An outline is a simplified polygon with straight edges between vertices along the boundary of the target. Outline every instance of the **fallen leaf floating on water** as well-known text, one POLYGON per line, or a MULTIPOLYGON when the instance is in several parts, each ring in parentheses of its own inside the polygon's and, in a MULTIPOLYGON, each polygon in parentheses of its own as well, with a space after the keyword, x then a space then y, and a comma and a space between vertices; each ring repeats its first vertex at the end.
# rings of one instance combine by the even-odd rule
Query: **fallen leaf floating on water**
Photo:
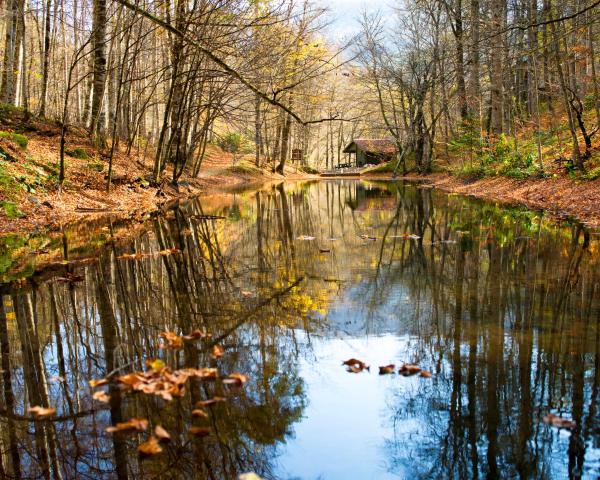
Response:
POLYGON ((145 431, 148 427, 148 421, 145 419, 137 418, 133 418, 125 422, 120 422, 113 426, 107 428, 104 430, 108 433, 112 433, 117 432, 134 430, 141 431, 145 431))
POLYGON ((192 411, 192 415, 196 417, 204 418, 208 418, 208 414, 205 410, 199 409, 195 409, 193 410, 192 411))
POLYGON ((155 436, 161 441, 167 442, 171 440, 171 437, 167 430, 160 425, 156 425, 154 431, 155 436))
POLYGON ((189 334, 182 337, 183 339, 187 341, 191 340, 195 340, 208 337, 211 335, 206 333, 200 330, 194 330, 189 334))
POLYGON ((195 407, 200 408, 202 408, 213 405, 217 403, 225 402, 227 398, 217 396, 210 399, 196 402, 195 407))
POLYGON ((159 251, 159 255, 164 256, 181 253, 181 250, 177 248, 170 248, 163 250, 159 251))
POLYGON ((248 377, 240 373, 232 373, 229 375, 224 379, 221 381, 225 384, 229 384, 233 385, 240 386, 248 381, 248 377))
POLYGON ((393 364, 388 364, 390 365, 383 366, 379 366, 379 374, 382 375, 391 374, 395 373, 395 365, 393 364))
POLYGON ((175 332, 167 331, 159 334, 159 337, 163 338, 166 343, 159 346, 161 348, 167 348, 180 349, 183 347, 184 337, 177 335, 175 332))
POLYGON ((93 394, 93 399, 102 403, 107 403, 110 401, 110 397, 106 392, 102 391, 98 391, 93 394))
POLYGON ((423 370, 420 372, 420 376, 424 378, 431 378, 432 376, 432 374, 428 371, 423 370))
POLYGON ((200 437, 205 437, 209 435, 210 435, 211 431, 208 427, 191 427, 189 431, 189 432, 195 436, 200 437))
POLYGON ((158 371, 151 370, 144 372, 137 372, 117 377, 118 382, 136 391, 159 396, 166 401, 170 401, 175 397, 183 397, 185 393, 185 389, 184 384, 192 377, 205 381, 212 381, 218 379, 218 373, 217 369, 211 368, 199 368, 201 369, 188 368, 172 371, 170 368, 166 367, 158 371))
POLYGON ((191 218, 198 220, 221 220, 226 218, 226 217, 218 215, 196 214, 198 215, 193 215, 191 218))
POLYGON ((551 413, 543 416, 543 421, 548 424, 558 428, 562 428, 570 430, 574 429, 576 427, 576 423, 570 420, 565 419, 557 415, 551 413))
POLYGON ((97 380, 93 379, 88 382, 91 388, 95 388, 106 384, 108 383, 108 379, 105 378, 97 380))
POLYGON ((249 298, 254 296, 254 295, 251 291, 247 291, 243 290, 242 292, 241 290, 241 295, 246 298, 249 298))
POLYGON ((398 235, 392 235, 388 237, 390 238, 396 238, 407 239, 416 240, 422 238, 418 235, 406 233, 398 235))
POLYGON ((421 368, 416 365, 410 364, 405 364, 399 369, 399 373, 404 376, 411 376, 421 372, 421 368))
POLYGON ((146 365, 154 371, 156 372, 160 371, 166 367, 166 365, 163 360, 159 359, 147 359, 146 361, 146 365))
POLYGON ((252 472, 250 472, 248 473, 240 474, 238 478, 238 480, 263 480, 263 478, 252 472))
POLYGON ((33 406, 28 409, 28 412, 33 414, 36 419, 46 419, 51 417, 56 414, 56 409, 51 407, 33 406))
POLYGON ((302 235, 298 237, 297 236, 297 240, 306 241, 310 241, 315 240, 315 238, 314 236, 302 235))
POLYGON ((157 437, 151 436, 147 441, 143 443, 138 446, 138 450, 140 454, 147 456, 157 455, 163 451, 161 446, 159 445, 159 441, 157 437))
POLYGON ((147 254, 142 254, 141 252, 137 252, 135 253, 126 253, 116 257, 118 258, 116 259, 123 260, 140 260, 144 258, 151 255, 147 254))
POLYGON ((350 373, 359 373, 363 371, 363 369, 359 367, 352 365, 347 367, 347 371, 350 373))
POLYGON ((352 373, 358 373, 364 370, 370 371, 370 367, 360 360, 353 358, 350 359, 342 362, 342 364, 347 366, 348 368, 347 370, 352 373))
POLYGON ((79 274, 70 273, 66 273, 65 275, 60 277, 56 277, 55 280, 59 282, 70 283, 70 284, 80 282, 84 280, 84 276, 79 274))
POLYGON ((360 237, 360 238, 364 240, 375 241, 377 240, 377 237, 371 236, 365 234, 361 234, 360 237))
POLYGON ((224 353, 224 349, 222 346, 218 345, 214 345, 212 351, 212 356, 215 358, 220 358, 224 353))
POLYGON ((319 248, 320 253, 330 253, 331 251, 331 249, 327 248, 319 248))

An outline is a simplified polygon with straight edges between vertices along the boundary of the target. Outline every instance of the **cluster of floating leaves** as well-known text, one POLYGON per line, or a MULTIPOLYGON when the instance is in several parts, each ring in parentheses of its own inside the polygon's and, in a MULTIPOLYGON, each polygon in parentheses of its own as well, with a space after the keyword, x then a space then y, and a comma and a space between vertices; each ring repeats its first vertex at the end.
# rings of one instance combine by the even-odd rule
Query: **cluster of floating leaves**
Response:
MULTIPOLYGON (((432 374, 416 365, 412 364, 404 364, 398 369, 398 373, 403 376, 412 376, 418 374, 422 377, 427 378, 431 378, 432 374)), ((355 358, 351 358, 341 363, 346 366, 349 373, 359 373, 365 370, 370 371, 370 366, 364 362, 355 358)), ((383 366, 379 366, 379 375, 396 374, 396 364, 390 364, 383 366)))
MULTIPOLYGON (((91 379, 88 384, 93 390, 113 382, 119 385, 122 393, 132 392, 157 396, 168 402, 184 396, 187 383, 192 378, 207 382, 220 380, 222 384, 240 388, 248 380, 248 376, 235 372, 221 378, 217 368, 189 368, 173 369, 165 364, 162 359, 150 359, 145 362, 148 368, 144 371, 136 371, 111 378, 91 379)), ((137 447, 141 456, 157 455, 163 451, 161 444, 172 440, 169 432, 160 425, 156 425, 152 435, 137 447)), ((181 349, 185 342, 207 337, 207 333, 197 330, 187 335, 179 335, 174 332, 163 332, 158 336, 165 341, 159 345, 162 348, 181 349)), ((145 432, 149 426, 148 420, 143 418, 133 418, 106 428, 106 433, 129 432, 145 432)), ((191 416, 198 418, 208 418, 209 414, 205 409, 215 404, 228 401, 226 397, 217 396, 196 402, 191 416)), ((27 410, 38 420, 45 420, 53 417, 57 410, 51 407, 33 406, 27 410)), ((210 428, 202 426, 191 426, 188 433, 196 437, 205 437, 211 434, 210 428)), ((107 391, 97 390, 92 395, 93 400, 102 403, 109 403, 111 399, 107 391)), ((221 357, 225 351, 220 345, 213 345, 211 354, 215 358, 221 357)))
POLYGON ((185 394, 185 385, 191 377, 204 381, 210 381, 218 379, 218 372, 216 368, 187 368, 176 370, 172 370, 166 366, 159 360, 152 360, 150 369, 146 371, 135 372, 117 377, 116 381, 125 388, 123 389, 161 397, 164 401, 171 401, 175 397, 182 398, 185 394), (157 364, 162 365, 156 369, 157 364))
POLYGON ((175 332, 170 331, 166 331, 159 334, 159 337, 164 340, 164 343, 159 344, 159 348, 164 349, 180 349, 184 347, 184 342, 189 341, 197 340, 205 338, 210 337, 210 334, 200 330, 193 330, 190 334, 186 335, 179 335, 175 332))
POLYGON ((548 424, 557 428, 561 429, 573 430, 576 426, 575 422, 561 417, 555 414, 549 413, 543 417, 543 421, 548 424))
POLYGON ((157 252, 145 253, 140 252, 132 253, 126 253, 117 257, 117 259, 124 260, 140 260, 144 258, 152 257, 158 255, 163 256, 167 256, 175 254, 181 253, 180 249, 173 247, 174 248, 169 248, 157 252))
MULTIPOLYGON (((396 365, 394 364, 379 366, 379 375, 392 375, 397 373, 406 377, 417 375, 424 378, 431 378, 432 374, 428 371, 423 369, 419 366, 414 364, 405 363, 396 370, 396 365)), ((552 413, 548 413, 542 418, 543 422, 559 429, 572 430, 576 428, 575 422, 552 413)), ((350 373, 360 373, 366 370, 370 372, 370 366, 358 359, 351 358, 342 362, 342 365, 346 366, 346 370, 350 373)))

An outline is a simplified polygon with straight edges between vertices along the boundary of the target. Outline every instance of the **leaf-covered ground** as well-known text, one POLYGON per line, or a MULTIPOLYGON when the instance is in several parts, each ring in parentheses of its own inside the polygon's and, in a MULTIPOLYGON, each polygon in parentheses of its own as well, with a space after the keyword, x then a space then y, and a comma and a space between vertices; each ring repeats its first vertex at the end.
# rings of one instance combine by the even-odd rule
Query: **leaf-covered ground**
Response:
MULTIPOLYGON (((169 170, 159 185, 153 184, 148 176, 153 160, 152 152, 136 147, 127 155, 123 144, 114 155, 111 192, 106 193, 106 177, 108 166, 107 153, 93 147, 85 130, 72 128, 67 137, 66 180, 60 192, 57 185, 59 154, 60 128, 53 122, 22 118, 22 112, 15 110, 3 115, 0 110, 0 233, 40 233, 88 218, 96 219, 106 216, 116 219, 137 218, 170 201, 195 195, 217 187, 221 189, 245 184, 278 181, 285 177, 254 166, 250 158, 242 158, 232 165, 232 157, 215 146, 209 145, 198 179, 183 175, 177 188, 171 184, 169 170)), ((286 178, 307 177, 289 168, 286 178)))

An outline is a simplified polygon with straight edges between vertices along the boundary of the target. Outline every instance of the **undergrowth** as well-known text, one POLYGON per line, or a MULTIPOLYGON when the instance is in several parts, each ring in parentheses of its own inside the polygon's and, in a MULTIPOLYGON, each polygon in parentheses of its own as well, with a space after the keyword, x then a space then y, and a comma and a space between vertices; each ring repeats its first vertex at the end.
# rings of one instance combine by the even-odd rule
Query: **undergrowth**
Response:
POLYGON ((28 138, 24 135, 17 133, 12 132, 0 131, 0 138, 3 138, 12 141, 18 145, 23 150, 27 149, 28 143, 28 138))

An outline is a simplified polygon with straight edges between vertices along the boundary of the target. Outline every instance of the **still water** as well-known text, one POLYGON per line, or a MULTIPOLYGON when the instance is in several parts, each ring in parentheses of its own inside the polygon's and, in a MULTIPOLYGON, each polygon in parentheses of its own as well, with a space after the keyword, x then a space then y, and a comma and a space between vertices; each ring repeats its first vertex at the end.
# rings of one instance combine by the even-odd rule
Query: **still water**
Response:
POLYGON ((0 307, 0 478, 165 478, 232 479, 251 471, 266 479, 597 478, 600 473, 600 415, 597 408, 600 385, 600 236, 574 223, 554 223, 539 212, 507 208, 400 183, 335 181, 281 185, 253 192, 226 193, 195 199, 144 223, 71 230, 53 240, 6 239, 0 258, 3 283, 0 307), (135 390, 125 379, 195 371, 215 367, 217 379, 191 375, 169 394, 135 390), (414 363, 432 376, 378 375, 380 365, 414 363), (137 447, 148 440, 158 424, 171 436, 151 455, 141 456, 137 447), (370 370, 350 374, 341 362, 353 357, 371 365, 370 370), (105 431, 133 418, 144 420, 138 430, 105 431), (34 419, 31 406, 55 409, 47 418, 34 419), (569 428, 559 428, 542 420, 550 413, 559 416, 569 428), (108 378, 108 383, 92 389, 88 381, 108 378), (174 332, 171 345, 163 332, 174 332), (201 402, 217 397, 212 406, 201 402))

